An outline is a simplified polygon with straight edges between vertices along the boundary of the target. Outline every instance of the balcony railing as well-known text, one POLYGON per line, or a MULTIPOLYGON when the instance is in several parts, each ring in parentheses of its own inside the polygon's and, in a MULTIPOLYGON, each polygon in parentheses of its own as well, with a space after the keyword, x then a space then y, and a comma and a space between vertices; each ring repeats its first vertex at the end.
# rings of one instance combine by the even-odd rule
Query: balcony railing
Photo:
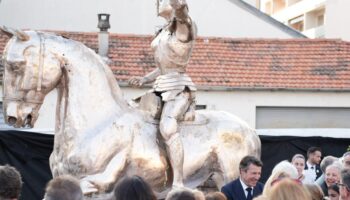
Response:
POLYGON ((322 24, 322 26, 320 26, 313 28, 308 29, 302 32, 305 35, 310 38, 324 38, 325 36, 325 28, 322 24))

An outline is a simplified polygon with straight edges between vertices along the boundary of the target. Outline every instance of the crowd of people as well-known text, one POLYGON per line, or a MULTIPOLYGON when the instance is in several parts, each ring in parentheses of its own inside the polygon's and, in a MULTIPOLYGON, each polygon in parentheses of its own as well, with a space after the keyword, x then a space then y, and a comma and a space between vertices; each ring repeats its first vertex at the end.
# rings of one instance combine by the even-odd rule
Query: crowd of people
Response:
POLYGON ((297 154, 292 157, 290 162, 286 160, 279 163, 274 167, 271 174, 263 186, 259 181, 261 174, 262 165, 261 161, 254 157, 250 156, 243 158, 239 166, 240 174, 239 178, 225 185, 221 190, 229 200, 253 200, 251 199, 261 200, 323 200, 327 199, 332 200, 350 200, 350 152, 346 152, 340 159, 333 156, 325 156, 321 162, 322 150, 317 147, 310 147, 307 152, 307 158, 300 154, 297 154))
MULTIPOLYGON (((265 184, 259 182, 263 165, 262 161, 253 156, 246 156, 240 161, 239 166, 240 176, 235 180, 233 180, 222 187, 220 192, 212 192, 205 194, 198 190, 194 190, 182 187, 171 190, 167 195, 166 200, 327 200, 350 200, 350 152, 346 152, 340 159, 333 156, 325 156, 321 162, 322 150, 317 147, 310 147, 307 152, 307 158, 300 154, 294 155, 290 161, 282 161, 275 166, 265 184)), ((126 177, 119 181, 111 194, 111 198, 117 200, 156 200, 157 198, 150 185, 141 176, 134 176, 130 177, 126 177)), ((47 184, 45 192, 44 200, 83 200, 84 196, 77 179, 71 176, 66 175, 54 178, 47 184)), ((0 167, 0 200, 14 200, 19 199, 22 185, 21 175, 13 166, 6 165, 0 167)))

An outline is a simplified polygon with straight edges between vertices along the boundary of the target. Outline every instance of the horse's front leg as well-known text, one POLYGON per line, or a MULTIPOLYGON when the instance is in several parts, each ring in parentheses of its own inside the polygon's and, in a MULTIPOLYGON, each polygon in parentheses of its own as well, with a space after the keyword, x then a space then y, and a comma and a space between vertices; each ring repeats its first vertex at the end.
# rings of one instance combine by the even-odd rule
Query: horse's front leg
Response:
POLYGON ((84 194, 97 193, 104 192, 110 190, 114 185, 117 181, 121 175, 121 173, 124 169, 126 166, 129 155, 129 149, 127 148, 115 155, 107 165, 104 171, 100 173, 96 174, 89 175, 85 177, 80 180, 80 185, 84 194))

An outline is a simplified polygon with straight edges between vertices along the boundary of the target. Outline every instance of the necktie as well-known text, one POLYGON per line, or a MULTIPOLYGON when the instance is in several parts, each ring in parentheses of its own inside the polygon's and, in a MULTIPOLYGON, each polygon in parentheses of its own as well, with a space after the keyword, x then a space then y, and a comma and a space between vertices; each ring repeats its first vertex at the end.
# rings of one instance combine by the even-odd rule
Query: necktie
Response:
POLYGON ((314 169, 314 166, 311 166, 311 169, 314 169))
POLYGON ((252 188, 248 187, 249 188, 246 188, 247 193, 248 192, 247 196, 247 200, 252 200, 253 198, 252 192, 252 188))

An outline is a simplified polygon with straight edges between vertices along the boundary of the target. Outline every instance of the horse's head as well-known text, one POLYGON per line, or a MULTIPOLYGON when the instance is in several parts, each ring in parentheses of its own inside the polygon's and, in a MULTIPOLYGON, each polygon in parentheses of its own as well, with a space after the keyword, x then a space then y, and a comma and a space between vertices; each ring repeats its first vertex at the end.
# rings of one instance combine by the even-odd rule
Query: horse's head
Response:
POLYGON ((47 48, 45 41, 45 35, 42 33, 31 31, 25 32, 16 30, 0 28, 9 35, 13 36, 6 46, 3 56, 4 75, 3 84, 3 105, 5 121, 6 123, 15 127, 33 127, 38 116, 38 112, 43 102, 45 95, 51 91, 58 83, 62 74, 60 61, 51 50, 47 48))

